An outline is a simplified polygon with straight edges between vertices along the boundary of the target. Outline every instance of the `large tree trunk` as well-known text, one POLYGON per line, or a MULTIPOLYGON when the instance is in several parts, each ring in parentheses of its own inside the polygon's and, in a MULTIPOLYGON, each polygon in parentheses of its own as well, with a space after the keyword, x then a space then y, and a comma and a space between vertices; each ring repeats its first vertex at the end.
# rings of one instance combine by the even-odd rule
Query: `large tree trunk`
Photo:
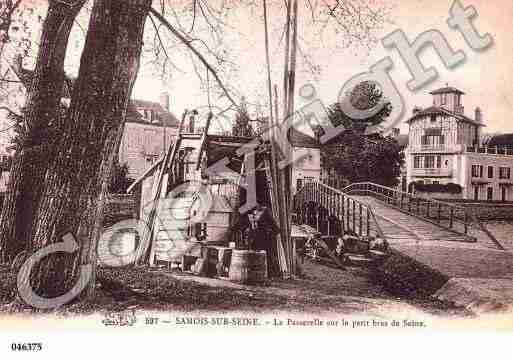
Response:
MULTIPOLYGON (((31 281, 34 291, 41 296, 54 297, 68 291, 80 274, 80 265, 96 265, 96 246, 100 231, 108 179, 122 134, 127 107, 138 70, 145 21, 151 5, 151 0, 96 0, 92 12, 87 38, 81 60, 79 76, 74 88, 68 116, 56 151, 45 176, 44 190, 35 219, 31 241, 31 252, 63 240, 61 235, 70 232, 79 244, 80 250, 72 254, 54 254, 45 258, 32 272, 31 281)), ((94 287, 94 278, 89 282, 87 294, 92 294, 94 287)))
POLYGON ((36 66, 32 78, 31 84, 27 89, 27 99, 24 117, 25 132, 20 134, 16 151, 13 161, 7 193, 5 197, 0 218, 0 261, 9 262, 19 253, 26 249, 31 229, 31 222, 34 216, 34 212, 41 194, 41 185, 48 163, 53 154, 52 142, 59 137, 56 133, 61 123, 62 116, 59 109, 65 79, 63 68, 67 45, 70 33, 74 20, 85 1, 76 1, 72 7, 64 2, 50 0, 47 16, 44 22, 36 66))

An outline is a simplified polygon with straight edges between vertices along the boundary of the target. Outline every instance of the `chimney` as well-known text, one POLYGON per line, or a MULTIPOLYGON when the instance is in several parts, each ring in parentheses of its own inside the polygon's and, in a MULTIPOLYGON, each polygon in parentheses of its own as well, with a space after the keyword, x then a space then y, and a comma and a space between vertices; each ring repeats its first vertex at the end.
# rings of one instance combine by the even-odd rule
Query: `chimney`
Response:
POLYGON ((195 133, 195 124, 196 116, 198 115, 198 111, 197 110, 193 110, 192 113, 189 118, 189 133, 195 133))
POLYGON ((481 122, 483 121, 482 114, 482 109, 481 111, 480 107, 476 107, 475 112, 475 119, 477 122, 481 122))
POLYGON ((168 92, 166 91, 164 92, 162 92, 160 96, 160 103, 164 110, 168 112, 170 111, 170 97, 168 92))

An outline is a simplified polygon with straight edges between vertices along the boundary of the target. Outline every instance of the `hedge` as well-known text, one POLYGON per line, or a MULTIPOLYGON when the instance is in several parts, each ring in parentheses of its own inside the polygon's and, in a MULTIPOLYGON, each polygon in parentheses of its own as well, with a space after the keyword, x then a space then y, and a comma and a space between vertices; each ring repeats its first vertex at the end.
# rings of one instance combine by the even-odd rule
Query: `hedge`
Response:
POLYGON ((453 183, 443 184, 426 184, 419 182, 413 182, 409 185, 414 186, 415 190, 420 192, 439 193, 443 193, 460 194, 462 191, 462 187, 458 184, 453 183))

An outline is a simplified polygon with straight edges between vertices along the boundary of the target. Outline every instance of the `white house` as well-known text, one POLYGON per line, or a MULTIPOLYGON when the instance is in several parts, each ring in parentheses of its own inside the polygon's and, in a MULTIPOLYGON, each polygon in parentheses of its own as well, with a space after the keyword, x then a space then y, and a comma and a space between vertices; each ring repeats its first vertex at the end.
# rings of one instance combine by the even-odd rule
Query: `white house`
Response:
POLYGON ((425 109, 416 107, 413 112, 413 116, 408 120, 409 128, 409 136, 406 154, 407 180, 408 184, 413 182, 427 184, 442 184, 455 183, 462 187, 461 198, 465 199, 506 201, 513 200, 513 194, 511 172, 513 165, 513 149, 504 147, 487 147, 483 142, 482 128, 484 127, 482 113, 479 107, 474 110, 474 118, 467 117, 462 102, 463 91, 448 86, 429 93, 433 96, 433 105, 425 109))
POLYGON ((303 132, 292 128, 289 132, 289 140, 292 147, 293 154, 292 155, 293 160, 292 179, 292 194, 296 193, 302 186, 305 182, 314 181, 320 181, 321 175, 321 158, 319 141, 314 137, 303 132))

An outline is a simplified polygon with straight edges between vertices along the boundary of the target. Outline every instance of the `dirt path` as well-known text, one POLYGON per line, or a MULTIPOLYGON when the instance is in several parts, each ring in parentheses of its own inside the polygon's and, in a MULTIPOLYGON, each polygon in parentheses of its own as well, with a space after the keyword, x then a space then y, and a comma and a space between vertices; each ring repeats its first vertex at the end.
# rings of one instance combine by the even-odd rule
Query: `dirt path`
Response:
MULTIPOLYGON (((101 269, 98 275, 97 296, 91 301, 72 304, 60 309, 57 314, 71 315, 130 309, 165 312, 250 312, 262 314, 269 313, 288 313, 302 315, 314 314, 329 316, 340 314, 362 315, 385 318, 396 318, 399 312, 403 315, 467 316, 468 312, 446 306, 431 299, 407 298, 395 297, 385 291, 382 286, 374 282, 371 273, 365 269, 351 268, 344 271, 306 260, 304 264, 304 272, 308 274, 303 278, 288 281, 282 280, 274 280, 263 286, 249 286, 232 283, 225 280, 199 277, 174 271, 168 271, 163 269, 129 268, 101 269)), ((5 297, 3 304, 7 304, 10 298, 5 297)), ((8 291, 5 286, 2 291, 8 291)))
POLYGON ((388 293, 378 284, 373 281, 371 273, 367 269, 353 268, 344 271, 307 260, 304 264, 305 277, 291 281, 279 280, 274 280, 266 286, 254 286, 242 285, 219 279, 205 278, 177 272, 163 274, 181 281, 189 281, 215 288, 221 288, 234 291, 242 294, 264 296, 268 298, 286 298, 286 304, 276 302, 268 306, 269 311, 281 311, 301 313, 312 313, 327 314, 331 313, 344 314, 364 314, 372 316, 386 316, 400 312, 421 312, 426 314, 445 315, 467 315, 467 312, 446 306, 431 299, 409 298, 397 298, 388 293))

